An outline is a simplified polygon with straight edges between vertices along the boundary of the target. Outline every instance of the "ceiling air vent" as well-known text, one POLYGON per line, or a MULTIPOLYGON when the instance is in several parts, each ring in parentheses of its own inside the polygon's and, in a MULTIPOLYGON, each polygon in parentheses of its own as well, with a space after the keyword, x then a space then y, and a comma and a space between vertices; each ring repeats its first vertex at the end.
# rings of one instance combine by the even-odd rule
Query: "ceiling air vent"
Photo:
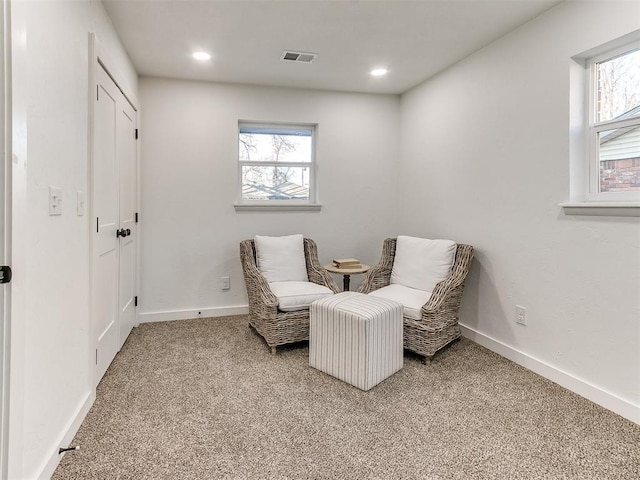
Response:
POLYGON ((286 61, 305 63, 309 63, 313 62, 316 58, 318 54, 312 53, 299 52, 291 51, 284 51, 281 57, 281 60, 286 61))

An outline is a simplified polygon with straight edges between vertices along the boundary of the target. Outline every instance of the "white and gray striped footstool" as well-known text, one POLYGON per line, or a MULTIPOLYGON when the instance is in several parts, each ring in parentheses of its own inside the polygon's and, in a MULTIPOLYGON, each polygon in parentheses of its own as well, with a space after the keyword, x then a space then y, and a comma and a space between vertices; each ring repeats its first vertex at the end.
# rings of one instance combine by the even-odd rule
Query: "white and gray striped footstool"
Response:
POLYGON ((309 365, 365 391, 370 389, 403 367, 403 336, 402 305, 393 301, 354 292, 344 292, 312 302, 310 309, 309 365))

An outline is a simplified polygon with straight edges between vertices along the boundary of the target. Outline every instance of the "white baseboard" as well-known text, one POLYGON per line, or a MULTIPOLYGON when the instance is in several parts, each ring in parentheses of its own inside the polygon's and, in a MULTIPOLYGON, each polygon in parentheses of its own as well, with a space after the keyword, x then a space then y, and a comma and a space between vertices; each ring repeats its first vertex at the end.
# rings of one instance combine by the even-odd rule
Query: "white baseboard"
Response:
MULTIPOLYGON (((69 446, 89 411, 95 399, 90 391, 81 402, 61 435, 51 449, 51 455, 39 471, 37 479, 50 479, 63 456, 68 453, 60 454, 58 452, 59 448, 69 446)), ((67 454, 73 455, 75 453, 71 452, 67 454)))
POLYGON ((235 315, 241 315, 248 314, 249 310, 247 305, 241 305, 230 307, 222 307, 195 309, 167 311, 145 312, 138 314, 138 323, 143 323, 168 321, 210 317, 217 317, 235 315))
POLYGON ((548 379, 589 400, 635 423, 640 425, 640 406, 634 404, 572 375, 501 342, 464 325, 460 324, 463 336, 508 359, 548 379))

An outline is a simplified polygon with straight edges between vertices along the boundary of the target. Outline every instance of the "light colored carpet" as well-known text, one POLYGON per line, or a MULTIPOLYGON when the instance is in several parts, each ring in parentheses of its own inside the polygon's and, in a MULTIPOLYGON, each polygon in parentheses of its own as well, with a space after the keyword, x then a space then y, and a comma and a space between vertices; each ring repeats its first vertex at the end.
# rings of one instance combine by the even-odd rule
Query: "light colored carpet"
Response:
POLYGON ((308 366, 308 345, 283 348, 273 357, 263 340, 249 327, 245 316, 231 317, 145 324, 134 330, 98 387, 97 399, 73 442, 82 449, 64 456, 53 479, 267 479, 271 478, 324 479, 640 479, 640 427, 465 339, 445 350, 429 366, 407 353, 403 369, 366 393, 308 366))

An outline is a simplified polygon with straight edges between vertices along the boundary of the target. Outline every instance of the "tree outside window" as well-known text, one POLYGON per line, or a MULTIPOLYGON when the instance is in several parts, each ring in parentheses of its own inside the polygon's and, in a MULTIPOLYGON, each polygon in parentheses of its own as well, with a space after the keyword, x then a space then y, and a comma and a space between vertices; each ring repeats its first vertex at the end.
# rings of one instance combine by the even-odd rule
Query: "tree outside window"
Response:
POLYGON ((239 123, 239 163, 240 167, 241 201, 245 202, 292 201, 312 202, 314 166, 314 126, 292 126, 253 124, 239 123))

